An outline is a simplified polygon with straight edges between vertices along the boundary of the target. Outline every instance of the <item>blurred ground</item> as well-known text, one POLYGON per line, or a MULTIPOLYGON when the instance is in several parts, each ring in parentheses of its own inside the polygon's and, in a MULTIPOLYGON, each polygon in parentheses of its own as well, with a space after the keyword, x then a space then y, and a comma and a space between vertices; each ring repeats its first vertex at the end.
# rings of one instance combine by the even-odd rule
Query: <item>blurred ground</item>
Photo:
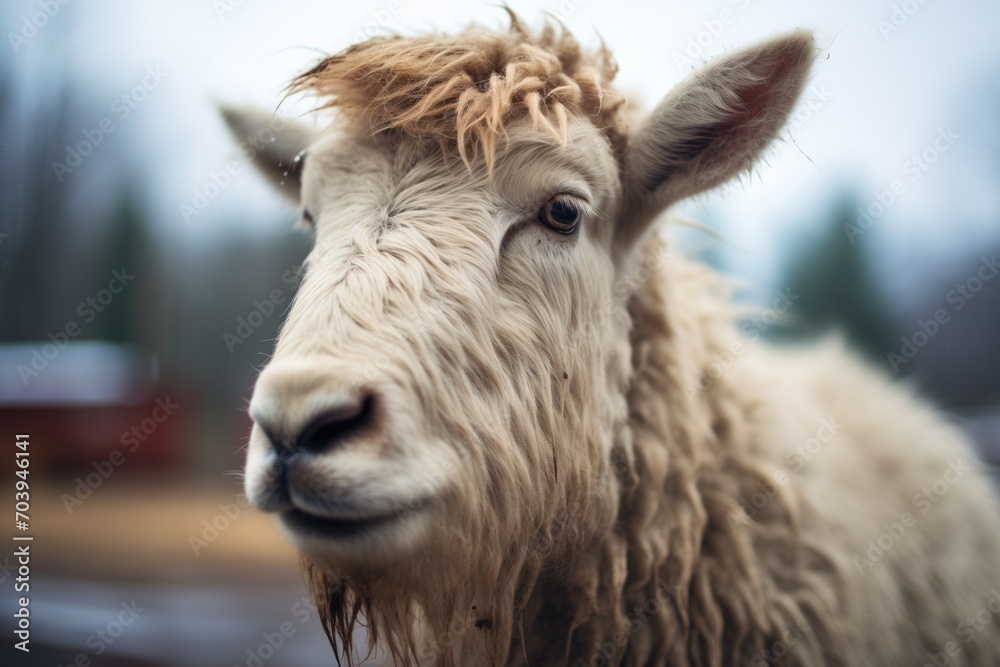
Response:
MULTIPOLYGON (((156 477, 98 489, 70 514, 59 497, 73 489, 73 479, 35 489, 32 555, 32 651, 28 656, 18 655, 16 665, 72 665, 81 655, 95 665, 126 666, 215 667, 237 665, 248 667, 299 667, 334 664, 333 655, 297 572, 296 556, 282 540, 270 518, 248 509, 240 513, 235 498, 216 489, 187 486, 156 477), (211 531, 204 522, 222 528, 211 531)), ((14 603, 4 590, 4 614, 12 612, 14 603)))

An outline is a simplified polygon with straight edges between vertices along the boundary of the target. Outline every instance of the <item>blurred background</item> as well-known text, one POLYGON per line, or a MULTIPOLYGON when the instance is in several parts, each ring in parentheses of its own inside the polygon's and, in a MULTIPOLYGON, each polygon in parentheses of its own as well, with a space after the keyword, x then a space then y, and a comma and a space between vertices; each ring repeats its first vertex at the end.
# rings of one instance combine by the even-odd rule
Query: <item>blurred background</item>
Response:
MULTIPOLYGON (((218 117, 217 101, 277 109, 286 81, 322 56, 373 35, 459 29, 472 21, 505 28, 505 15, 494 3, 442 0, 285 1, 209 0, 151 4, 111 0, 9 0, 0 9, 5 44, 0 47, 0 418, 6 454, 0 457, 3 497, 14 490, 13 433, 31 434, 32 652, 12 656, 16 665, 296 666, 330 664, 332 657, 297 575, 295 558, 268 519, 248 510, 240 494, 239 472, 250 421, 244 411, 258 369, 265 362, 297 282, 310 237, 291 228, 297 211, 252 170, 218 117)), ((683 250, 739 278, 750 310, 767 308, 779 292, 795 296, 787 322, 760 320, 750 329, 787 342, 837 331, 889 375, 914 384, 970 433, 989 461, 1000 461, 1000 165, 1000 5, 990 0, 846 0, 823 3, 765 0, 648 3, 599 0, 510 1, 510 6, 535 25, 551 13, 591 47, 603 38, 620 62, 619 86, 648 107, 705 60, 789 28, 814 28, 823 54, 790 126, 752 178, 679 207, 719 236, 681 226, 669 231, 683 250)), ((4 547, 0 562, 4 623, 2 655, 12 655, 7 625, 15 607, 13 550, 4 547)), ((308 109, 308 101, 288 100, 280 112, 294 117, 308 109)))

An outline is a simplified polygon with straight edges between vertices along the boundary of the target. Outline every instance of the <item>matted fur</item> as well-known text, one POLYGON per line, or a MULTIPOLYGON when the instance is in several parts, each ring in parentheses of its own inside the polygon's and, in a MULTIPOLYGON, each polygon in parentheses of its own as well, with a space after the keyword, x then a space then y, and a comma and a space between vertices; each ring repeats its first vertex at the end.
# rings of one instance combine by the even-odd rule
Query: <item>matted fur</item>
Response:
POLYGON ((679 192, 688 194, 745 170, 786 120, 813 58, 812 37, 799 31, 729 55, 674 91, 638 129, 616 138, 607 119, 561 100, 566 116, 559 133, 536 121, 529 96, 494 98, 478 83, 501 71, 530 71, 529 53, 553 68, 568 36, 532 37, 516 24, 511 32, 492 36, 476 28, 455 38, 380 40, 360 45, 303 78, 365 123, 321 136, 310 147, 300 195, 316 221, 317 238, 304 281, 250 405, 256 425, 248 447, 247 493, 262 509, 284 511, 269 504, 271 446, 259 423, 295 432, 309 419, 319 398, 362 390, 379 395, 378 436, 363 437, 313 457, 296 481, 318 507, 328 498, 415 500, 387 533, 365 540, 326 540, 293 531, 326 631, 348 663, 356 662, 355 631, 365 623, 371 650, 380 647, 399 665, 696 665, 909 666, 960 642, 951 664, 988 667, 1000 656, 1000 618, 982 626, 967 643, 959 628, 1000 589, 1000 509, 982 473, 970 469, 871 566, 858 571, 857 557, 914 506, 914 494, 941 478, 955 461, 975 461, 967 444, 933 410, 858 362, 837 344, 780 352, 746 339, 735 327, 724 280, 674 253, 655 236, 641 240, 648 221, 679 192), (570 240, 546 231, 535 215, 540 202, 571 187, 583 199, 581 231, 570 240), (493 137, 491 160, 449 160, 427 136, 460 148, 461 127, 493 137), (793 466, 788 457, 832 418, 836 434, 806 466, 793 466), (459 102, 470 89, 485 102, 469 116, 459 102), (425 498, 414 490, 428 476, 439 480, 425 498), (505 62, 492 48, 524 58, 505 62))
POLYGON ((374 134, 395 128, 414 136, 432 138, 447 146, 454 146, 467 163, 481 150, 488 169, 492 167, 497 144, 510 122, 527 115, 533 123, 565 142, 567 114, 584 113, 618 144, 623 136, 622 96, 609 87, 618 67, 605 48, 587 55, 570 33, 547 23, 537 35, 528 31, 512 12, 510 31, 498 34, 475 26, 455 36, 439 35, 410 38, 377 38, 358 44, 325 59, 295 79, 290 90, 294 92, 310 91, 325 99, 323 107, 335 107, 348 116, 363 121, 374 134))

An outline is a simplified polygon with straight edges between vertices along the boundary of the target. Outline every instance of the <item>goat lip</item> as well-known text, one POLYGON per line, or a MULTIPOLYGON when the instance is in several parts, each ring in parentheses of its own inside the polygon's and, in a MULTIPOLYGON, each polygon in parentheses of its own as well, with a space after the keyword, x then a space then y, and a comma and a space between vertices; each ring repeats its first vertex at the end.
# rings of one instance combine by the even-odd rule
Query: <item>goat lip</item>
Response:
POLYGON ((382 517, 388 518, 396 514, 392 505, 378 499, 359 498, 348 494, 333 494, 304 489, 292 485, 287 490, 287 496, 290 502, 288 509, 294 509, 316 518, 347 522, 374 519, 382 517))
POLYGON ((333 539, 349 539, 379 528, 397 523, 403 518, 397 514, 378 515, 362 518, 336 518, 314 514, 296 508, 284 511, 280 516, 285 526, 295 532, 314 537, 333 539))

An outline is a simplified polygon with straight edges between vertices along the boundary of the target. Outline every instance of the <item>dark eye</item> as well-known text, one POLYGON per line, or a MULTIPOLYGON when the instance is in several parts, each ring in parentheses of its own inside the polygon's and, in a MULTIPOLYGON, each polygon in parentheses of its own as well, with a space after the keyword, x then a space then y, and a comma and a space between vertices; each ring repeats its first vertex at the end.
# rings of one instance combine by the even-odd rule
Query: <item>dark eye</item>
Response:
POLYGON ((315 226, 314 218, 310 211, 304 209, 302 212, 302 218, 311 226, 315 226))
POLYGON ((576 230, 580 219, 580 213, 579 209, 570 196, 560 195, 549 200, 542 208, 539 213, 539 218, 542 223, 559 233, 567 235, 573 234, 576 230))

